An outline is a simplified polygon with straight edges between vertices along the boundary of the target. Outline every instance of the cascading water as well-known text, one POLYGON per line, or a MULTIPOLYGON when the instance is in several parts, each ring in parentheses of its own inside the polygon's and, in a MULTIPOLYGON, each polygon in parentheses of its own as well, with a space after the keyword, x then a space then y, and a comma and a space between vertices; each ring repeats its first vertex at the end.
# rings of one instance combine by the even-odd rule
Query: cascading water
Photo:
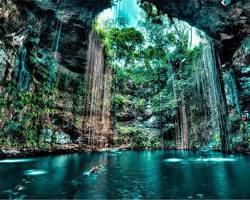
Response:
POLYGON ((85 115, 84 132, 87 139, 88 145, 93 146, 99 145, 104 147, 107 139, 107 134, 111 133, 110 112, 110 105, 109 100, 111 92, 111 79, 112 81, 111 71, 105 67, 104 58, 103 45, 99 42, 97 34, 92 30, 89 35, 88 53, 86 71, 85 77, 86 89, 85 104, 84 111, 85 115))
POLYGON ((56 35, 54 43, 54 48, 53 50, 56 55, 58 52, 60 40, 62 28, 62 20, 58 19, 56 29, 56 35))
POLYGON ((29 88, 31 78, 30 77, 30 73, 28 68, 27 67, 27 51, 26 47, 23 47, 20 52, 21 53, 17 56, 16 63, 17 70, 16 74, 17 80, 17 84, 19 89, 24 89, 24 90, 29 88))
MULTIPOLYGON (((220 70, 221 66, 212 43, 209 39, 205 39, 201 53, 199 48, 193 49, 193 47, 199 45, 202 39, 196 32, 194 28, 190 27, 190 33, 187 37, 190 52, 194 49, 194 57, 190 56, 191 60, 184 52, 184 59, 180 56, 183 52, 178 52, 178 48, 176 48, 177 57, 173 56, 173 65, 170 69, 169 75, 171 76, 173 90, 171 92, 173 93, 172 97, 177 105, 175 105, 176 123, 176 146, 181 149, 200 148, 206 146, 218 148, 221 143, 222 149, 225 150, 227 145, 227 112, 224 92, 222 83, 222 79, 220 70), (208 144, 212 141, 216 141, 216 145, 208 144)), ((128 0, 122 0, 117 2, 113 10, 114 19, 116 28, 122 28, 132 26, 138 28, 135 23, 131 23, 131 18, 128 13, 126 4, 128 0), (122 18, 128 18, 128 24, 123 24, 122 18)), ((188 26, 180 22, 175 28, 180 36, 181 44, 183 45, 186 39, 181 35, 188 26), (179 27, 184 30, 178 31, 179 27)), ((175 48, 169 48, 169 51, 175 51, 175 48)), ((161 108, 161 96, 159 103, 161 108)), ((140 10, 134 9, 135 13, 140 10)), ((114 112, 116 111, 116 107, 114 105, 114 112)))
POLYGON ((178 98, 182 98, 182 100, 178 103, 176 111, 176 122, 177 126, 176 133, 176 144, 177 148, 182 149, 188 149, 189 147, 189 129, 188 122, 189 118, 187 111, 187 104, 184 98, 184 94, 175 94, 175 100, 179 101, 176 99, 178 98))
POLYGON ((172 64, 169 68, 169 76, 171 80, 172 90, 173 94, 172 98, 176 101, 177 104, 176 109, 176 131, 175 133, 176 137, 175 139, 176 143, 176 147, 179 149, 188 149, 189 147, 189 135, 188 116, 189 118, 187 111, 187 103, 184 96, 185 96, 184 92, 178 93, 176 86, 179 84, 175 82, 177 81, 178 82, 179 81, 175 79, 175 71, 173 66, 172 64))
MULTIPOLYGON (((176 146, 180 149, 188 149, 194 147, 197 141, 199 146, 208 150, 212 148, 219 148, 221 144, 222 150, 227 150, 228 146, 227 144, 228 130, 227 128, 228 122, 226 102, 224 98, 224 94, 222 88, 222 77, 220 77, 220 67, 219 58, 216 58, 216 53, 211 40, 207 38, 201 44, 202 49, 200 55, 192 66, 193 71, 189 71, 189 75, 195 79, 195 83, 192 87, 197 88, 197 92, 192 92, 191 96, 184 91, 176 88, 178 84, 183 81, 178 77, 178 73, 182 73, 181 68, 186 66, 180 65, 176 70, 170 67, 170 76, 172 80, 174 98, 177 102, 176 113, 176 146), (191 138, 193 143, 191 144, 189 140, 191 138), (175 76, 175 70, 177 74, 175 76)), ((234 100, 237 105, 237 95, 234 91, 234 100)), ((234 87, 232 85, 236 86, 231 81, 231 89, 235 91, 234 87)), ((188 72, 188 69, 182 69, 187 72, 188 72)), ((185 78, 186 82, 189 79, 185 78)))
POLYGON ((56 61, 59 62, 60 60, 60 55, 58 51, 59 51, 61 35, 62 32, 63 22, 65 11, 66 1, 68 0, 63 0, 62 3, 63 9, 59 15, 58 17, 57 15, 58 20, 57 18, 56 28, 56 32, 53 44, 53 54, 56 61))
POLYGON ((58 51, 59 50, 60 38, 61 38, 62 26, 63 22, 62 19, 58 19, 57 22, 56 29, 56 33, 53 44, 53 55, 56 61, 59 62, 60 62, 60 55, 58 51))
POLYGON ((189 141, 188 126, 188 121, 187 110, 186 101, 184 100, 182 100, 181 105, 181 129, 182 133, 181 135, 183 136, 182 143, 182 149, 188 149, 189 145, 189 141))
POLYGON ((210 134, 211 134, 212 138, 216 132, 220 134, 220 138, 222 149, 225 149, 227 145, 226 139, 227 135, 227 121, 225 103, 223 97, 222 88, 222 84, 219 75, 218 68, 221 66, 217 66, 215 51, 212 43, 208 38, 204 43, 202 49, 202 61, 201 65, 198 65, 197 75, 198 79, 197 84, 197 88, 201 88, 201 95, 203 95, 203 99, 206 101, 204 106, 202 108, 207 115, 207 120, 212 126, 210 134))

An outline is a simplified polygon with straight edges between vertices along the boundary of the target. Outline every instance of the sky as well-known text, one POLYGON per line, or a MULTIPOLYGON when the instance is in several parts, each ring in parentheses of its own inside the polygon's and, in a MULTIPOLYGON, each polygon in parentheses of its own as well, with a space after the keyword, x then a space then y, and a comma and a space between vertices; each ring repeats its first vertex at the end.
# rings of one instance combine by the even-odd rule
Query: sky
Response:
POLYGON ((135 0, 120 0, 120 2, 115 5, 111 8, 105 10, 99 15, 98 20, 100 22, 104 22, 109 19, 117 19, 120 13, 121 14, 125 14, 128 20, 128 26, 131 27, 136 27, 138 26, 138 22, 140 21, 142 16, 141 13, 143 12, 142 10, 137 3, 137 1, 135 0))
MULTIPOLYGON (((113 20, 118 18, 120 14, 125 15, 128 20, 128 27, 134 27, 142 31, 138 24, 143 18, 143 11, 139 6, 137 3, 137 0, 120 0, 118 3, 111 8, 105 10, 98 16, 98 20, 100 24, 105 24, 105 21, 109 20, 113 20)), ((200 37, 196 34, 196 28, 193 28, 192 35, 192 45, 193 47, 198 45, 201 41, 200 37)))

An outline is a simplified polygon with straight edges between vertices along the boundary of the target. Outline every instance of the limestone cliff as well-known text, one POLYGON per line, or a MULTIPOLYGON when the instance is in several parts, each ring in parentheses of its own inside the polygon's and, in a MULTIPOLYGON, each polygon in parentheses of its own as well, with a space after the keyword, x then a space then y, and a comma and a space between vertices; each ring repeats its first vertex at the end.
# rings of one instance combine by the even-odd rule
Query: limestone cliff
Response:
MULTIPOLYGON (((17 145, 31 146, 44 145, 44 147, 53 143, 61 144, 78 143, 80 138, 82 138, 85 128, 83 124, 85 112, 83 107, 85 100, 85 77, 89 44, 88 38, 92 28, 93 21, 98 13, 110 6, 110 0, 87 0, 83 1, 77 0, 68 0, 25 1, 5 0, 0 2, 0 88, 1 96, 0 129, 1 139, 3 144, 11 144, 14 140, 17 145)), ((107 107, 105 112, 108 118, 102 119, 107 133, 110 128, 107 107)), ((106 74, 100 70, 102 76, 108 77, 108 69, 106 74)), ((100 54, 104 53, 102 48, 100 54)), ((104 84, 108 81, 106 77, 104 84)), ((109 91, 107 87, 103 90, 109 91)), ((110 96, 105 94, 107 98, 110 96)))
MULTIPOLYGON (((97 139, 101 143, 107 141, 108 135, 102 137, 102 133, 112 132, 111 125, 108 99, 110 95, 110 88, 102 88, 102 94, 98 98, 103 98, 101 108, 93 104, 84 106, 89 98, 92 102, 97 100, 97 96, 86 96, 86 91, 97 88, 97 83, 92 83, 90 87, 86 87, 90 82, 85 76, 86 72, 93 75, 93 71, 88 71, 88 62, 89 38, 93 21, 98 13, 111 5, 110 0, 52 0, 38 1, 26 0, 22 1, 14 0, 2 0, 0 4, 0 91, 0 143, 6 144, 16 141, 17 145, 27 145, 25 141, 29 141, 28 146, 36 146, 37 141, 42 141, 41 146, 45 143, 58 143, 63 144, 84 141, 92 131, 93 124, 97 121, 94 118, 97 113, 102 114, 94 130, 99 133, 97 139), (89 111, 96 106, 96 111, 95 115, 89 111)), ((224 83, 224 91, 229 114, 237 113, 239 116, 245 109, 249 110, 250 98, 250 83, 249 76, 250 58, 249 45, 250 23, 250 2, 246 0, 231 0, 229 5, 223 5, 220 0, 141 0, 151 2, 168 15, 185 21, 202 30, 213 38, 218 55, 218 64, 224 83)), ((98 73, 99 81, 104 85, 109 85, 111 73, 107 68, 101 67, 102 73, 98 73)), ((231 125, 231 130, 240 130, 238 117, 231 125)), ((151 121, 146 122, 150 125, 158 122, 153 115, 151 121)), ((125 116, 116 116, 121 118, 125 116)))

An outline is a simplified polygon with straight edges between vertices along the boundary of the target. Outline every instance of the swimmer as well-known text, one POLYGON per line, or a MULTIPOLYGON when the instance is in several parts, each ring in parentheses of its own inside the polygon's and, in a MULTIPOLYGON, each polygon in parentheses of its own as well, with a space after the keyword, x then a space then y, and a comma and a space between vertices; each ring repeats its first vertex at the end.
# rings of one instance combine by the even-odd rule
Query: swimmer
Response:
POLYGON ((89 174, 94 174, 98 172, 103 166, 104 165, 99 165, 95 166, 90 169, 89 174))

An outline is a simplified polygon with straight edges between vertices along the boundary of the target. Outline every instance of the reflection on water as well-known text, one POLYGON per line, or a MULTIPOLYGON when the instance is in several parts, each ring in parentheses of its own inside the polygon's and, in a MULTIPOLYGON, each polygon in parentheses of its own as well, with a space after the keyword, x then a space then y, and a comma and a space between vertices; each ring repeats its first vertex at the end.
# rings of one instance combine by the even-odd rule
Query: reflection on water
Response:
POLYGON ((72 198, 79 199, 88 198, 93 199, 97 198, 106 199, 119 199, 123 198, 134 199, 178 198, 180 199, 187 198, 191 199, 208 198, 250 198, 249 184, 250 170, 250 157, 241 155, 229 156, 224 156, 219 153, 214 153, 202 154, 198 152, 178 151, 128 151, 121 152, 86 153, 43 157, 34 159, 10 159, 0 161, 0 198, 10 198, 14 199, 23 198, 72 198), (96 166, 101 166, 93 173, 89 171, 96 166))
POLYGON ((3 159, 5 160, 0 160, 0 163, 19 163, 28 162, 32 162, 36 160, 34 159, 3 159))
POLYGON ((179 162, 183 161, 183 159, 177 158, 167 158, 169 159, 165 159, 164 161, 169 162, 179 162))
POLYGON ((184 163, 191 162, 198 162, 202 163, 209 162, 233 162, 238 160, 236 158, 232 158, 228 157, 230 158, 220 157, 210 157, 204 158, 206 157, 201 157, 199 158, 188 158, 184 159, 176 158, 168 158, 164 160, 165 162, 174 163, 180 162, 184 163))
POLYGON ((47 171, 43 170, 26 170, 24 173, 25 175, 30 176, 40 175, 47 174, 47 171))
POLYGON ((237 160, 234 158, 220 158, 222 157, 218 158, 212 158, 214 157, 210 158, 201 158, 195 159, 195 161, 202 162, 232 162, 237 160))

